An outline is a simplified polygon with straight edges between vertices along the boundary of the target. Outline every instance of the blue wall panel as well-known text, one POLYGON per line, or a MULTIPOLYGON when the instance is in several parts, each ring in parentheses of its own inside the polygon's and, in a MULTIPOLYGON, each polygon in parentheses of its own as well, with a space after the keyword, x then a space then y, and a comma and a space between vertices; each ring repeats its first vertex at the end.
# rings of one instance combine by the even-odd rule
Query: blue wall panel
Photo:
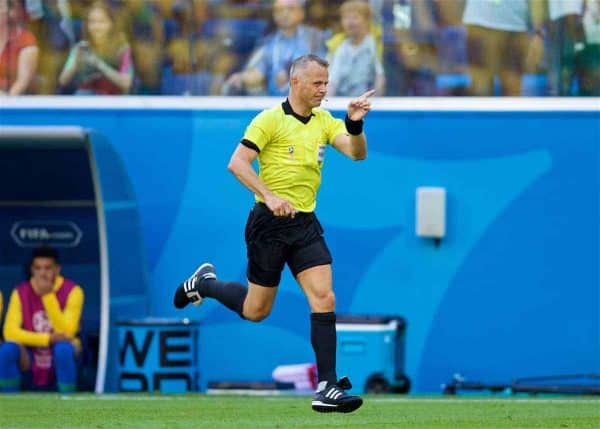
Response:
MULTIPOLYGON (((355 164, 329 149, 317 209, 334 257, 334 277, 339 313, 399 314, 407 318, 406 370, 417 392, 434 392, 457 371, 475 379, 508 381, 516 377, 600 371, 599 213, 600 115, 596 112, 373 112, 366 123, 370 150, 368 161, 355 164), (415 236, 415 187, 429 185, 446 187, 448 200, 447 236, 439 247, 415 236)), ((188 317, 203 322, 200 331, 201 381, 270 379, 272 369, 279 364, 312 361, 309 334, 309 313, 303 296, 286 269, 273 313, 260 325, 249 324, 209 300, 202 307, 176 311, 171 305, 173 288, 205 260, 213 261, 221 278, 244 281, 246 264, 243 228, 253 198, 226 170, 227 161, 254 111, 158 110, 3 110, 2 122, 11 125, 79 125, 97 130, 113 144, 131 178, 142 221, 143 237, 150 268, 151 315, 161 317, 188 317)))

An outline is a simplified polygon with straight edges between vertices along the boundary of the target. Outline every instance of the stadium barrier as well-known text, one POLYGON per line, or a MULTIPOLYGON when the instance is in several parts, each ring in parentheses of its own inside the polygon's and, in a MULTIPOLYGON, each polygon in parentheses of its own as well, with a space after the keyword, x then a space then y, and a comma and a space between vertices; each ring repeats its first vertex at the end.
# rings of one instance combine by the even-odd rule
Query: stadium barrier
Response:
MULTIPOLYGON (((597 316, 600 304, 597 299, 599 250, 600 103, 598 99, 549 98, 447 99, 401 99, 375 98, 366 125, 370 150, 367 161, 353 164, 333 151, 327 152, 317 210, 334 258, 337 311, 341 314, 402 314, 411 328, 405 345, 405 371, 415 392, 437 392, 451 373, 462 372, 477 380, 507 380, 540 374, 599 373, 597 316), (437 186, 446 189, 446 234, 438 245, 415 234, 415 190, 421 186, 437 186)), ((114 214, 127 207, 139 215, 142 234, 135 241, 148 265, 148 290, 134 279, 111 286, 111 290, 139 286, 139 294, 126 292, 110 306, 128 306, 140 316, 197 318, 202 324, 199 348, 200 390, 206 390, 206 380, 270 380, 275 366, 314 360, 307 332, 309 316, 305 300, 288 271, 284 273, 275 308, 269 318, 259 325, 249 324, 209 301, 200 309, 177 311, 171 306, 173 287, 205 259, 213 261, 221 278, 245 281, 245 250, 242 230, 253 197, 225 170, 229 157, 253 115, 279 100, 246 98, 26 97, 0 99, 2 125, 77 125, 98 131, 121 161, 131 188, 132 204, 113 204, 114 214)), ((131 272, 126 226, 115 239, 114 260, 124 276, 131 272)), ((348 99, 331 99, 324 105, 341 117, 348 99)), ((106 191, 121 191, 121 176, 106 175, 106 191)), ((117 390, 117 366, 107 371, 107 388, 117 390)))

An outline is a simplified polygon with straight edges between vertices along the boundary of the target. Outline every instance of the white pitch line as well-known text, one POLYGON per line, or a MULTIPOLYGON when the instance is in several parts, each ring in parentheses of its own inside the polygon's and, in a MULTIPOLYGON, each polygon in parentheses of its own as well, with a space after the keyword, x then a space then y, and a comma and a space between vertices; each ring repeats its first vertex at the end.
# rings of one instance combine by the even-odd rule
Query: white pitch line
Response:
POLYGON ((59 398, 62 400, 79 401, 95 401, 99 400, 104 401, 154 401, 177 400, 184 400, 189 398, 170 396, 142 396, 120 395, 110 395, 100 394, 93 396, 79 396, 63 395, 59 398))
MULTIPOLYGON (((381 398, 376 398, 370 397, 365 399, 366 403, 374 402, 377 403, 447 403, 455 404, 466 403, 538 403, 543 404, 552 403, 565 404, 580 403, 600 404, 600 397, 597 399, 577 399, 579 398, 567 399, 539 398, 451 398, 415 398, 411 397, 399 398, 391 398, 387 397, 381 398)), ((269 397, 268 400, 279 400, 284 399, 283 397, 269 397)))
POLYGON ((424 398, 369 398, 365 401, 372 402, 394 402, 417 403, 500 403, 504 402, 515 403, 590 403, 600 404, 600 398, 596 399, 563 399, 541 398, 475 398, 424 398))
MULTIPOLYGON (((365 400, 368 403, 448 403, 452 404, 469 403, 501 403, 546 404, 550 403, 561 404, 600 404, 600 398, 596 399, 585 399, 581 398, 565 399, 541 398, 432 398, 416 398, 412 397, 396 398, 385 397, 383 398, 376 398, 370 397, 365 400)), ((88 395, 84 396, 68 395, 61 395, 59 399, 74 401, 153 401, 176 400, 200 400, 211 397, 200 394, 196 396, 174 396, 166 395, 156 396, 134 395, 112 394, 103 394, 99 395, 88 395)), ((296 398, 299 396, 293 395, 282 395, 280 396, 270 396, 263 399, 269 400, 286 400, 290 398, 296 398)))

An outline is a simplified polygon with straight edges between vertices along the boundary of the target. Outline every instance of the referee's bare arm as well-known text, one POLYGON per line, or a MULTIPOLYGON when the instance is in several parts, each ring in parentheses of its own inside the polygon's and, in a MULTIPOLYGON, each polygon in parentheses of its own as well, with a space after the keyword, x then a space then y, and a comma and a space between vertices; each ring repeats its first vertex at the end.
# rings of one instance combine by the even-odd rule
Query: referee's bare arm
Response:
POLYGON ((247 147, 242 144, 238 144, 228 164, 228 170, 235 175, 238 180, 248 189, 259 196, 276 216, 289 216, 294 217, 297 211, 290 202, 273 194, 269 188, 262 182, 252 167, 253 161, 257 158, 258 154, 256 151, 247 147))
POLYGON ((369 99, 375 92, 375 90, 371 90, 366 92, 357 98, 350 101, 347 112, 346 123, 349 132, 349 134, 341 134, 335 137, 333 144, 336 149, 353 160, 362 160, 366 158, 367 154, 367 142, 365 133, 362 130, 362 122, 364 118, 371 109, 371 105, 369 99))

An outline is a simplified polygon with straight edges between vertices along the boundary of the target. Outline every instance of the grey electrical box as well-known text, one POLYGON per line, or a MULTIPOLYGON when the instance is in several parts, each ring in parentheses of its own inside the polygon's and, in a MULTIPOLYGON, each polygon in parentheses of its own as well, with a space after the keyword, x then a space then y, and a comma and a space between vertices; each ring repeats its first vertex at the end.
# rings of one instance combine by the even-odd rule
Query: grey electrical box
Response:
POLYGON ((416 232, 417 236, 436 238, 444 238, 446 230, 446 192, 445 188, 439 187, 418 187, 416 190, 416 232))

